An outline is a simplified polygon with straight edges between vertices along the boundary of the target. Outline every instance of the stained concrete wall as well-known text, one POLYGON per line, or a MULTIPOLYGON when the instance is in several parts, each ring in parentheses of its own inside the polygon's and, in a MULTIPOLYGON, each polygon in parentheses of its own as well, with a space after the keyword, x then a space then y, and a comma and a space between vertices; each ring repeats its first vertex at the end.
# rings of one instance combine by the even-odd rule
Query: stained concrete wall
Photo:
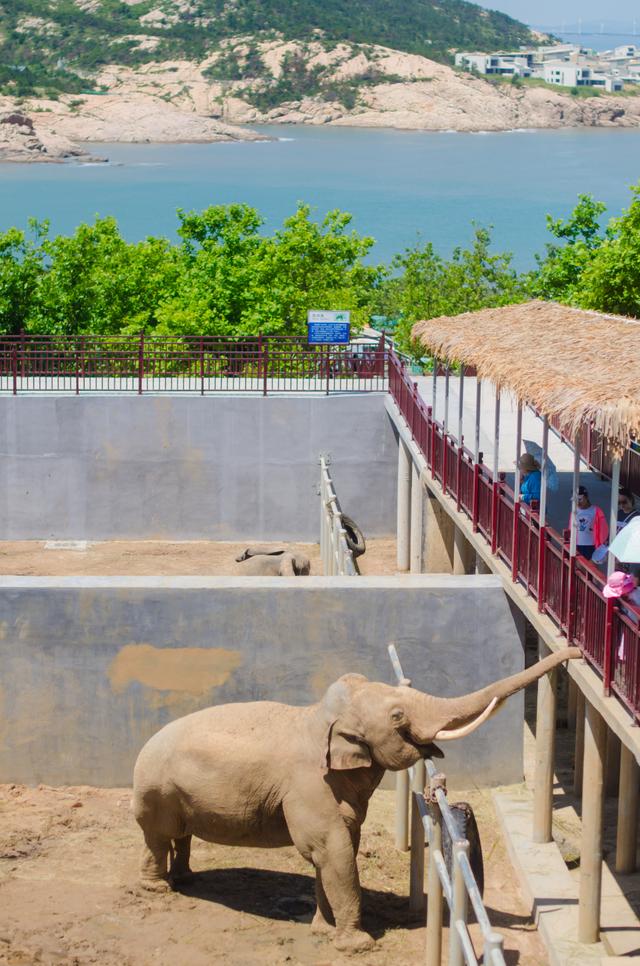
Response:
POLYGON ((331 396, 294 395, 289 397, 215 396, 37 396, 0 398, 0 539, 108 539, 317 540, 319 535, 318 454, 331 454, 331 470, 344 512, 355 518, 367 536, 385 536, 395 532, 397 445, 382 394, 331 396))
MULTIPOLYGON (((523 668, 523 651, 514 619, 498 577, 413 576, 398 578, 52 578, 0 577, 0 708, 0 782, 114 785, 128 785, 137 751, 153 732, 170 720, 210 704, 265 699, 300 705, 315 701, 342 672, 361 672, 371 679, 395 683, 385 647, 395 641, 406 673, 421 690, 448 696, 468 692, 523 668)), ((498 715, 464 741, 446 743, 445 769, 452 781, 481 785, 519 781, 522 776, 523 698, 512 697, 498 715)))

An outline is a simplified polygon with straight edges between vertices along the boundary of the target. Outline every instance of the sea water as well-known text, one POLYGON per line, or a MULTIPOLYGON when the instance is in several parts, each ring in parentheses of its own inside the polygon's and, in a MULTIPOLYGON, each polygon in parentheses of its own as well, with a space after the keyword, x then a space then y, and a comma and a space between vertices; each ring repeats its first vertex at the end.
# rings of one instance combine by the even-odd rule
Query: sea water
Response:
POLYGON ((109 214, 116 217, 126 238, 134 241, 153 234, 176 238, 177 208, 199 210, 209 205, 245 202, 259 209, 266 220, 265 231, 274 231, 301 201, 312 205, 318 218, 335 207, 352 213, 355 229, 376 239, 371 260, 385 261, 417 241, 431 241, 444 254, 471 241, 473 225, 492 226, 495 249, 513 251, 518 268, 530 267, 550 237, 546 229, 546 215, 567 216, 582 192, 607 202, 610 214, 618 214, 630 201, 629 185, 640 181, 640 129, 581 129, 492 133, 432 133, 316 126, 271 126, 258 128, 271 141, 203 144, 89 144, 89 151, 109 158, 109 164, 0 164, 0 228, 26 227, 28 216, 50 220, 53 233, 70 233, 78 223, 109 214))

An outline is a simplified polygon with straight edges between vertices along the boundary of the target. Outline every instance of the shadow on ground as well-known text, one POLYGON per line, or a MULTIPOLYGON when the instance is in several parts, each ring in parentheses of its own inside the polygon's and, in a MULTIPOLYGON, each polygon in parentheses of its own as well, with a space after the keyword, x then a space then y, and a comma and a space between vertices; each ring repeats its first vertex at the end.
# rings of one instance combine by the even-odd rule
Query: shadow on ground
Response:
MULTIPOLYGON (((230 869, 217 869, 196 873, 192 881, 180 885, 177 891, 189 897, 219 904, 236 911, 275 920, 286 921, 310 922, 316 909, 314 876, 244 867, 230 869)), ((391 892, 362 888, 363 927, 377 939, 393 928, 418 928, 423 924, 410 914, 408 898, 391 892)))

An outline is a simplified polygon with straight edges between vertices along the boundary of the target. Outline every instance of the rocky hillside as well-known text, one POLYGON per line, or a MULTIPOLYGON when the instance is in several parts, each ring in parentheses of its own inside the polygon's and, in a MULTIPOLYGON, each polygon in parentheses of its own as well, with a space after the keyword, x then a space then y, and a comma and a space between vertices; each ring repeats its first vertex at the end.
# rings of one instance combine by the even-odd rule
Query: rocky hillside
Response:
MULTIPOLYGON (((147 0, 140 4, 118 5, 119 16, 136 13, 138 32, 106 43, 91 70, 59 56, 61 22, 43 17, 20 22, 29 51, 39 43, 43 54, 41 70, 49 63, 73 90, 51 90, 47 85, 21 89, 9 82, 0 96, 0 111, 26 118, 27 123, 3 127, 12 137, 0 138, 0 159, 27 153, 34 161, 72 158, 78 141, 214 141, 258 137, 242 125, 257 123, 302 123, 386 127, 431 131, 489 131, 567 126, 639 126, 640 97, 627 95, 578 97, 542 86, 495 84, 452 68, 451 64, 418 53, 369 42, 329 40, 324 32, 298 17, 311 38, 286 39, 287 23, 281 21, 282 30, 241 33, 216 40, 209 50, 167 57, 167 43, 171 49, 187 15, 196 19, 182 38, 190 36, 196 22, 212 27, 200 4, 218 4, 223 22, 228 25, 234 8, 244 26, 251 5, 244 0, 182 0, 147 0)), ((99 0, 76 0, 93 31, 104 20, 104 3, 99 0)), ((49 2, 48 13, 65 11, 76 29, 79 8, 64 0, 14 0, 21 3, 49 2)), ((320 5, 310 0, 298 0, 279 9, 318 10, 320 5)), ((355 12, 377 8, 378 0, 351 0, 355 12)), ((436 15, 435 5, 421 0, 420 10, 436 15)), ((70 46, 63 48, 88 58, 86 47, 70 46)), ((443 1, 439 6, 453 16, 456 4, 443 1)), ((23 65, 14 75, 24 79, 33 68, 23 65)), ((271 0, 260 0, 266 12, 272 8, 271 0)), ((327 8, 344 1, 326 0, 327 8)), ((397 0, 383 0, 392 10, 397 0)), ((463 5, 477 15, 479 8, 463 5)), ((487 14, 489 27, 497 23, 487 14)))
POLYGON ((55 0, 2 0, 0 7, 0 90, 4 93, 27 94, 59 91, 77 93, 94 85, 96 68, 113 62, 122 66, 138 66, 152 61, 183 60, 198 62, 219 51, 230 38, 249 35, 258 41, 275 38, 300 41, 320 40, 328 51, 338 43, 377 44, 446 61, 453 48, 491 49, 533 42, 532 34, 524 25, 501 13, 488 11, 464 0, 271 0, 55 0))

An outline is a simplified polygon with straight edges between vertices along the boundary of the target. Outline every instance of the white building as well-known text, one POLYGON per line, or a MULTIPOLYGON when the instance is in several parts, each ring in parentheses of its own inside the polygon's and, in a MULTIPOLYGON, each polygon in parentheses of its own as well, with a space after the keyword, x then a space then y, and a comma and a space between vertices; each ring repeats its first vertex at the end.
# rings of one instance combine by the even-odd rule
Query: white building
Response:
POLYGON ((595 70, 593 66, 583 63, 578 64, 561 61, 552 61, 544 64, 541 75, 545 82, 554 85, 572 88, 588 87, 605 90, 609 92, 621 91, 624 87, 621 79, 611 74, 595 70))
POLYGON ((455 62, 456 66, 485 75, 530 76, 531 72, 531 52, 516 52, 489 54, 477 52, 463 52, 455 55, 455 62))

